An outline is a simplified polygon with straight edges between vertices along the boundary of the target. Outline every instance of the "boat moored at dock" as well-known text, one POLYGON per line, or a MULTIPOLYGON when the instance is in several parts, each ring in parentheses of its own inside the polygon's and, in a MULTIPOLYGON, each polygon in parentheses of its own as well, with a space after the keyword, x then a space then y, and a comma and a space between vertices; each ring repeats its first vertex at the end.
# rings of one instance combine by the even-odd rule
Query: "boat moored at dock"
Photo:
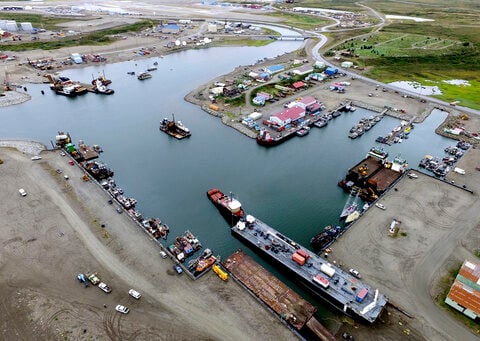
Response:
POLYGON ((231 228, 232 235, 247 243, 260 254, 268 257, 288 271, 313 293, 347 315, 361 318, 370 323, 375 322, 382 312, 387 302, 387 298, 349 273, 328 262, 282 234, 270 226, 251 215, 248 215, 231 228))

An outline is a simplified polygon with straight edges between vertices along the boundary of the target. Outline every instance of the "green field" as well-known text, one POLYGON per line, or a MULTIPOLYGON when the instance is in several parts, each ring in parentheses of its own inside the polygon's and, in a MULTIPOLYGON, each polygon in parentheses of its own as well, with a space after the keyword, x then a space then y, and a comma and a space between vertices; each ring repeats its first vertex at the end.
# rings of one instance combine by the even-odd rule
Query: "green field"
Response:
MULTIPOLYGON (((401 81, 417 81, 424 85, 436 85, 441 89, 443 94, 436 97, 449 102, 457 100, 464 106, 480 109, 480 33, 480 1, 462 0, 453 2, 445 0, 416 0, 405 2, 378 0, 370 0, 363 3, 384 15, 389 14, 425 18, 434 20, 427 22, 416 22, 412 20, 387 20, 385 26, 375 33, 360 33, 355 37, 352 31, 350 38, 346 37, 334 46, 330 45, 325 53, 330 56, 339 51, 350 52, 353 56, 343 58, 354 62, 365 76, 384 82, 401 81), (470 86, 451 85, 442 81, 458 79, 469 81, 470 86)), ((337 8, 346 6, 351 2, 338 0, 337 8)), ((316 6, 321 7, 330 1, 319 1, 316 6)), ((351 4, 351 10, 355 11, 355 5, 351 4)), ((303 6, 299 0, 298 6, 303 6)))

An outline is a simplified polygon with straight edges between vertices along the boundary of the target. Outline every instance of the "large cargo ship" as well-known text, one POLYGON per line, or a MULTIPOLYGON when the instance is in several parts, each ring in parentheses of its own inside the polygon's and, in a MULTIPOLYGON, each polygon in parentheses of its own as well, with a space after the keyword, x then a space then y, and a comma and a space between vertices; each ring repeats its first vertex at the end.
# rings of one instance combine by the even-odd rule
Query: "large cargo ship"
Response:
POLYGON ((387 302, 387 298, 377 290, 373 289, 349 273, 329 263, 324 259, 293 241, 265 223, 250 215, 248 215, 231 228, 232 234, 248 244, 261 255, 265 255, 288 271, 314 294, 347 315, 354 317, 359 317, 370 323, 375 322, 383 310, 387 302))
POLYGON ((207 191, 207 196, 218 209, 222 215, 232 227, 234 225, 244 216, 244 212, 239 201, 232 196, 234 194, 226 195, 218 189, 214 188, 207 191))

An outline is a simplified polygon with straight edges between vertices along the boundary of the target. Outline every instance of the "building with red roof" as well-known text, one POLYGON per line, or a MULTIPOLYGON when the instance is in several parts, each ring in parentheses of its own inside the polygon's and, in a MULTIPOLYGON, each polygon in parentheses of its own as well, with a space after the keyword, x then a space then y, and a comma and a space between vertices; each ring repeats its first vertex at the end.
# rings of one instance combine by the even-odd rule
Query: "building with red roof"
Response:
POLYGON ((300 107, 294 106, 296 107, 288 108, 278 113, 271 116, 270 117, 270 121, 271 121, 280 126, 284 126, 293 122, 297 121, 305 116, 305 109, 300 107))
POLYGON ((463 264, 446 298, 445 303, 466 315, 477 322, 480 322, 480 265, 470 262, 466 260, 463 264))

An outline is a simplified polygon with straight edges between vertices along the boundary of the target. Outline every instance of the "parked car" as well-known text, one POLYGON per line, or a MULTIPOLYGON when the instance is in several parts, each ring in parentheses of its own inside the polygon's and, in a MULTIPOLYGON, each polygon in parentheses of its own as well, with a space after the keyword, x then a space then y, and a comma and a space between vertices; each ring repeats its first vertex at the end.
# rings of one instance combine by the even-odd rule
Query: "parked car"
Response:
POLYGON ((418 178, 418 175, 412 172, 411 172, 407 174, 409 178, 414 179, 418 178))
POLYGON ((102 282, 101 281, 98 285, 98 287, 102 290, 107 293, 110 293, 112 290, 106 283, 102 282))
POLYGON ((359 279, 361 278, 361 274, 359 273, 360 272, 354 269, 350 269, 349 272, 351 275, 359 279))
POLYGON ((167 256, 166 252, 162 251, 159 252, 160 256, 164 259, 168 257, 167 256))
POLYGON ((342 338, 345 340, 350 341, 354 341, 354 337, 350 334, 346 332, 345 331, 342 335, 342 338))
POLYGON ((41 160, 42 158, 40 156, 37 155, 32 157, 31 158, 32 161, 38 160, 41 160))
POLYGON ((177 273, 178 274, 179 274, 183 273, 183 269, 180 267, 182 266, 176 265, 175 264, 174 268, 177 273))
POLYGON ((20 195, 24 197, 28 194, 27 193, 23 188, 20 188, 19 191, 20 195))
POLYGON ((121 313, 125 314, 129 313, 129 308, 126 307, 122 305, 118 305, 115 307, 116 311, 117 311, 121 313))
POLYGON ((69 160, 68 163, 73 166, 74 165, 74 161, 73 160, 69 160))
POLYGON ((137 291, 133 289, 130 289, 128 293, 130 293, 128 294, 138 300, 139 298, 140 300, 141 295, 142 294, 137 291))

